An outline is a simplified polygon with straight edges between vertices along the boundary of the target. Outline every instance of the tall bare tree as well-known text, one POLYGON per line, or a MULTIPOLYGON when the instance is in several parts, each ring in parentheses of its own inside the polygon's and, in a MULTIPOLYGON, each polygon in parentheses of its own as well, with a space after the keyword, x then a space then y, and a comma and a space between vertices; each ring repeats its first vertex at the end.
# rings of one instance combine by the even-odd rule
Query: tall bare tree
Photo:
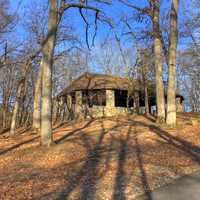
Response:
POLYGON ((154 54, 155 62, 156 84, 156 95, 157 115, 157 123, 161 123, 165 122, 165 99, 164 95, 163 74, 163 66, 162 51, 163 47, 162 40, 162 36, 160 26, 160 0, 148 0, 148 6, 144 8, 140 8, 140 7, 134 5, 134 3, 131 3, 127 0, 120 0, 120 1, 129 7, 135 10, 139 13, 139 16, 148 17, 151 21, 153 25, 153 30, 151 34, 153 36, 154 42, 154 54))
MULTIPOLYGON (((42 67, 39 67, 39 70, 37 79, 35 84, 34 97, 33 113, 33 117, 32 128, 37 131, 40 129, 41 125, 41 104, 42 88, 42 67)), ((42 66, 42 63, 40 63, 40 66, 42 66)))
POLYGON ((170 32, 169 51, 169 56, 168 67, 169 71, 168 78, 167 100, 167 116, 166 123, 169 125, 175 125, 176 123, 176 84, 175 86, 176 80, 176 54, 177 47, 178 33, 178 16, 179 0, 172 0, 171 4, 170 19, 170 32))
POLYGON ((161 33, 160 30, 160 1, 158 0, 154 0, 150 1, 150 5, 152 5, 153 9, 152 17, 153 23, 154 45, 154 50, 155 62, 156 82, 156 96, 157 114, 157 120, 159 123, 163 123, 165 120, 165 101, 164 94, 163 75, 163 70, 162 51, 161 33))
MULTIPOLYGON (((0 75, 0 87, 1 91, 2 105, 1 104, 2 110, 2 127, 3 129, 8 128, 9 124, 9 119, 10 113, 9 111, 10 107, 10 103, 12 98, 14 94, 16 82, 16 77, 18 73, 18 69, 17 69, 16 65, 11 64, 13 65, 6 64, 6 65, 6 67, 0 69, 1 70, 0 75)), ((9 62, 10 59, 8 57, 6 60, 6 63, 9 62)))
POLYGON ((9 107, 10 99, 12 95, 12 92, 14 89, 13 85, 14 81, 13 73, 14 73, 13 67, 14 65, 13 59, 11 58, 11 54, 14 49, 10 47, 12 46, 7 42, 9 35, 9 33, 12 33, 16 24, 16 15, 15 15, 10 11, 9 6, 9 1, 0 0, 0 47, 1 51, 0 56, 0 69, 0 73, 4 74, 4 76, 0 78, 2 84, 0 85, 0 89, 2 89, 0 92, 0 101, 2 98, 2 106, 1 104, 2 110, 2 126, 3 128, 7 128, 9 120, 8 121, 9 107))
MULTIPOLYGON (((56 39, 58 27, 64 12, 70 8, 74 8, 78 9, 81 16, 86 24, 86 40, 89 47, 88 38, 88 23, 86 18, 84 15, 83 10, 90 10, 95 12, 95 27, 96 25, 95 31, 97 28, 97 21, 99 18, 99 14, 100 10, 97 7, 88 5, 88 1, 72 2, 66 2, 65 0, 61 0, 58 5, 57 0, 49 0, 50 5, 48 21, 48 27, 47 36, 43 43, 42 52, 42 66, 41 64, 42 72, 42 94, 41 117, 41 144, 45 146, 50 146, 52 142, 52 74, 53 58, 56 39)), ((106 3, 106 1, 97 0, 96 3, 102 3, 100 2, 106 3)))
POLYGON ((17 117, 19 109, 19 108, 21 105, 21 100, 22 100, 21 96, 23 95, 22 93, 24 92, 25 88, 24 89, 25 85, 24 83, 25 81, 25 77, 24 77, 20 80, 19 80, 17 88, 17 91, 15 103, 13 109, 11 123, 10 131, 10 135, 13 136, 15 133, 16 125, 17 121, 17 117))
POLYGON ((52 142, 52 72, 53 60, 54 50, 56 39, 57 28, 58 20, 58 9, 57 0, 51 0, 49 1, 50 5, 49 11, 48 26, 48 32, 47 37, 44 42, 44 44, 42 48, 42 56, 41 67, 40 65, 42 72, 42 98, 41 117, 41 144, 45 146, 50 146, 52 142))
POLYGON ((16 97, 15 102, 13 108, 12 118, 11 122, 10 135, 14 135, 16 127, 17 115, 19 111, 19 107, 22 106, 22 101, 25 96, 26 89, 25 91, 26 85, 25 87, 28 77, 28 75, 31 69, 33 61, 40 51, 36 51, 27 56, 27 58, 21 58, 25 60, 21 63, 21 69, 22 67, 21 74, 22 74, 19 81, 18 80, 18 84, 16 92, 16 97))

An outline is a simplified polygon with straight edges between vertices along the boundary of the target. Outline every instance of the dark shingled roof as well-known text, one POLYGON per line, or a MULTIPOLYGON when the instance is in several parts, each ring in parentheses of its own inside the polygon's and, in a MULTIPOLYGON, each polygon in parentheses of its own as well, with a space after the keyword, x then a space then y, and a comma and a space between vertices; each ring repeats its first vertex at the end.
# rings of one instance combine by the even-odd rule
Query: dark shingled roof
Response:
POLYGON ((128 79, 129 78, 124 78, 110 75, 86 73, 84 74, 75 80, 66 88, 58 95, 60 96, 70 93, 74 91, 85 90, 106 89, 111 89, 128 90, 133 82, 128 79))
MULTIPOLYGON (((136 80, 129 80, 131 79, 121 77, 103 74, 85 73, 73 81, 72 82, 69 86, 64 89, 57 97, 63 96, 70 93, 75 91, 88 90, 103 89, 122 90, 129 90, 129 89, 134 87, 136 91, 137 90, 141 90, 141 86, 143 87, 142 85, 138 85, 136 80)), ((176 97, 180 97, 183 101, 184 99, 184 98, 181 94, 177 93, 176 92, 176 97)), ((165 97, 167 94, 166 88, 165 87, 165 97)), ((152 85, 152 84, 153 83, 149 84, 152 85)), ((155 86, 156 85, 152 86, 155 87, 155 86)))

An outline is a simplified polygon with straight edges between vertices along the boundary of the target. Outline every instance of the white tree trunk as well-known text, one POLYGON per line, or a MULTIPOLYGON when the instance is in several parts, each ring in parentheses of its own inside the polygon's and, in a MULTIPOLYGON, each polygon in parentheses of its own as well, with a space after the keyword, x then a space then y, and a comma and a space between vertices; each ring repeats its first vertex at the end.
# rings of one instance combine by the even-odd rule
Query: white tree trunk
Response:
POLYGON ((57 8, 57 0, 50 0, 50 6, 48 24, 48 34, 42 50, 43 55, 42 62, 42 96, 41 117, 41 145, 48 146, 50 146, 52 142, 52 71, 53 59, 55 43, 56 39, 57 25, 57 19, 58 15, 57 8))
POLYGON ((168 80, 167 101, 167 116, 166 123, 173 126, 176 125, 176 88, 175 84, 176 74, 176 52, 177 48, 178 32, 177 24, 178 18, 178 14, 179 0, 172 0, 171 6, 170 23, 170 32, 169 51, 169 56, 168 67, 169 71, 168 80))
POLYGON ((19 107, 21 99, 22 89, 23 91, 24 80, 21 80, 19 83, 17 90, 16 100, 14 106, 12 116, 11 123, 10 134, 12 137, 15 133, 17 119, 17 115, 19 110, 19 107))
POLYGON ((148 115, 149 115, 149 101, 148 92, 148 88, 145 80, 144 86, 144 90, 145 104, 145 114, 148 115))
POLYGON ((162 52, 162 47, 160 31, 159 20, 160 12, 159 5, 159 1, 155 1, 154 10, 153 22, 154 40, 154 50, 155 62, 156 80, 156 95, 157 113, 157 122, 159 123, 163 123, 165 120, 165 101, 164 94, 163 75, 163 71, 162 52))
POLYGON ((35 87, 34 102, 33 119, 33 121, 32 128, 37 131, 40 130, 41 122, 41 103, 42 87, 42 61, 41 61, 37 79, 35 87))

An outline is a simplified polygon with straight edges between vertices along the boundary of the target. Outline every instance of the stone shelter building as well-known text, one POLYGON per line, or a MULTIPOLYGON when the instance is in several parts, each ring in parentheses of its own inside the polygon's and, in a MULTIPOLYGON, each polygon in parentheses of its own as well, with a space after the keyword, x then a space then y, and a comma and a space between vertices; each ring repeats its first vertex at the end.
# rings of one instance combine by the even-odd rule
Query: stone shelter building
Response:
MULTIPOLYGON (((144 96, 142 86, 138 85, 137 81, 126 78, 119 77, 110 75, 100 74, 85 73, 75 80, 57 96, 57 100, 62 108, 65 103, 68 114, 71 113, 75 117, 95 117, 107 117, 119 115, 125 115, 135 113, 144 113, 144 96)), ((149 97, 149 101, 150 113, 154 105, 155 108, 156 102, 155 87, 150 83, 152 89, 150 90, 149 97)), ((183 111, 183 102, 184 98, 178 94, 176 95, 177 111, 179 112, 183 111)))

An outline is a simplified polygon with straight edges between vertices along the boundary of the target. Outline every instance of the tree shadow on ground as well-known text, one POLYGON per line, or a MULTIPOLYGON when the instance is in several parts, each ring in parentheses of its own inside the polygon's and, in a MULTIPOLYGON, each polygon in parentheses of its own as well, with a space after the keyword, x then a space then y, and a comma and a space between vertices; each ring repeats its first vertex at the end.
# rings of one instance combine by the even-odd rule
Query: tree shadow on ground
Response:
MULTIPOLYGON (((171 146, 172 146, 179 151, 181 151, 192 160, 196 162, 198 164, 200 164, 200 148, 192 143, 181 138, 173 135, 171 134, 159 127, 155 124, 148 124, 140 122, 137 122, 138 125, 140 125, 148 127, 151 132, 155 134, 159 137, 157 141, 159 143, 165 143, 171 146)), ((146 189, 144 187, 145 195, 139 196, 139 199, 143 199, 152 200, 152 196, 148 184, 149 183, 144 180, 148 180, 145 177, 145 171, 143 171, 143 167, 140 163, 141 158, 138 154, 140 168, 142 173, 142 175, 144 178, 143 187, 147 186, 146 189)), ((140 151, 138 148, 137 153, 137 155, 140 151)))
MULTIPOLYGON (((72 193, 78 189, 78 197, 74 199, 87 200, 96 200, 98 194, 98 183, 106 174, 109 169, 109 165, 113 154, 116 154, 116 164, 117 164, 112 191, 111 199, 116 200, 127 200, 126 191, 127 185, 132 183, 127 181, 126 163, 130 157, 136 161, 139 171, 144 195, 144 199, 153 200, 150 188, 147 171, 145 171, 144 154, 143 146, 139 136, 141 127, 145 127, 152 132, 150 133, 158 135, 158 141, 161 145, 164 142, 176 148, 200 164, 200 148, 181 138, 174 136, 162 129, 152 122, 148 123, 140 121, 137 121, 132 118, 125 121, 115 120, 116 124, 111 127, 106 129, 104 124, 104 120, 99 121, 101 124, 101 130, 96 138, 86 132, 84 129, 92 125, 93 120, 89 121, 82 127, 68 133, 57 140, 56 143, 66 142, 68 141, 80 144, 83 146, 86 151, 86 157, 79 162, 78 164, 74 162, 71 166, 71 172, 67 166, 66 171, 65 179, 67 183, 59 193, 57 199, 61 200, 70 199, 72 193), (105 144, 105 139, 108 134, 112 138, 105 144), (124 136, 118 138, 115 134, 115 130, 124 136), (124 127, 128 128, 126 133, 122 133, 125 131, 124 127), (113 147, 118 143, 117 149, 113 147), (128 143, 132 139, 133 144, 128 143), (105 159, 105 165, 101 164, 105 159), (75 133, 77 137, 68 138, 74 136, 75 133), (138 126, 140 129, 136 130, 138 126), (101 169, 99 173, 99 168, 101 169)), ((17 145, 20 145, 32 141, 30 140, 17 145)), ((37 136, 31 140, 35 140, 40 136, 37 136)), ((135 165, 132 166, 134 172, 135 165)), ((135 185, 131 185, 132 189, 135 185)), ((7 148, 6 152, 10 150, 7 148)))
MULTIPOLYGON (((126 168, 128 159, 133 159, 137 166, 133 165, 133 172, 136 167, 139 169, 139 176, 144 195, 142 197, 147 200, 153 200, 152 193, 148 178, 149 175, 144 166, 149 162, 144 159, 145 150, 143 149, 144 145, 141 144, 141 140, 139 136, 140 135, 141 127, 147 128, 152 132, 148 134, 156 134, 158 137, 156 141, 162 145, 163 142, 182 152, 190 158, 194 160, 200 165, 200 156, 199 158, 200 148, 181 138, 174 136, 156 125, 152 120, 148 122, 143 122, 129 118, 131 119, 120 121, 114 119, 110 119, 117 124, 111 128, 105 129, 102 119, 100 133, 96 140, 84 130, 84 127, 91 126, 91 122, 79 129, 74 132, 79 134, 69 142, 74 142, 82 145, 86 151, 86 157, 81 160, 81 165, 76 164, 72 164, 72 171, 66 168, 67 174, 65 177, 67 183, 59 193, 57 199, 62 200, 71 198, 75 191, 78 191, 76 199, 85 200, 94 200, 98 199, 99 192, 98 188, 98 184, 105 175, 109 169, 109 165, 112 155, 116 155, 116 165, 117 163, 116 171, 113 183, 112 194, 111 199, 116 200, 124 200, 128 199, 126 191, 129 183, 133 190, 135 186, 128 180, 126 168), (114 130, 120 130, 122 133, 124 127, 128 127, 128 131, 124 135, 124 137, 116 137, 115 133, 110 133, 114 130), (105 136, 109 134, 111 136, 111 140, 106 144, 104 144, 105 136), (106 167, 101 165, 103 160, 106 156, 106 167), (118 144, 117 149, 112 147, 114 142, 118 144), (128 143, 133 137, 132 144, 128 143), (98 169, 102 167, 100 175, 98 169)), ((64 142, 69 141, 69 137, 75 133, 70 131, 70 135, 64 135, 64 142)))
MULTIPOLYGON (((77 133, 86 128, 89 127, 94 120, 91 120, 87 122, 83 127, 76 129, 75 130, 70 132, 65 135, 64 135, 60 138, 56 140, 55 141, 56 144, 63 142, 69 137, 75 134, 76 133, 77 133)), ((40 135, 38 135, 30 139, 24 141, 20 143, 14 145, 6 149, 2 149, 2 151, 0 148, 0 155, 4 154, 17 148, 21 146, 35 141, 35 140, 40 138, 40 135)), ((25 130, 22 130, 16 135, 21 134, 22 134, 26 132, 26 131, 30 131, 31 129, 31 127, 29 127, 29 128, 25 130)))
MULTIPOLYGON (((128 142, 130 137, 131 131, 131 127, 129 127, 127 132, 126 137, 125 139, 120 138, 119 141, 120 145, 119 150, 117 164, 118 164, 117 169, 115 180, 114 190, 112 199, 115 200, 126 200, 125 190, 126 188, 126 173, 124 168, 125 166, 126 158, 127 160, 128 142)), ((114 137, 113 138, 114 140, 114 137)))
POLYGON ((191 159, 195 161, 199 164, 200 164, 200 148, 191 143, 187 141, 182 139, 179 137, 174 136, 168 133, 167 131, 163 130, 155 125, 150 125, 149 128, 152 132, 159 136, 162 140, 171 145, 172 145, 179 150, 180 150, 185 153, 189 156, 191 157, 191 159))
MULTIPOLYGON (((31 129, 30 125, 29 127, 21 127, 16 129, 16 132, 15 137, 17 135, 21 135, 31 130, 31 129)), ((6 134, 6 136, 7 134, 9 138, 9 136, 10 126, 9 128, 1 129, 0 131, 0 135, 6 134)))
MULTIPOLYGON (((185 153, 189 156, 194 160, 199 163, 200 161, 200 147, 197 146, 188 141, 185 140, 177 136, 175 136, 166 131, 161 128, 156 124, 149 124, 142 122, 132 120, 132 125, 141 126, 149 128, 150 131, 158 136, 161 140, 157 141, 159 142, 163 141, 168 144, 173 146, 177 149, 180 150, 185 153)), ((131 122, 130 119, 129 122, 131 122)))
POLYGON ((134 141, 135 139, 136 152, 139 168, 141 175, 141 179, 143 190, 145 195, 145 199, 148 200, 152 200, 152 194, 149 183, 148 182, 147 174, 145 170, 144 165, 143 159, 142 152, 138 138, 137 133, 136 127, 135 129, 135 134, 134 141))
POLYGON ((74 175, 70 177, 66 177, 66 178, 69 182, 66 187, 60 194, 58 198, 59 199, 68 199, 69 195, 79 186, 80 186, 80 191, 79 198, 77 199, 85 200, 90 199, 94 199, 95 191, 95 187, 98 179, 100 178, 97 173, 97 168, 101 160, 102 156, 102 152, 101 145, 103 140, 106 133, 104 128, 102 124, 102 129, 97 141, 97 142, 93 148, 92 147, 91 140, 87 135, 87 134, 82 133, 82 140, 84 144, 85 147, 87 147, 87 157, 85 160, 85 162, 79 171, 74 175))
POLYGON ((2 128, 4 129, 0 129, 0 135, 2 135, 6 133, 11 129, 9 128, 2 128))
POLYGON ((101 132, 96 143, 94 147, 93 146, 94 141, 86 134, 82 133, 81 138, 83 142, 84 147, 87 148, 87 157, 84 164, 82 165, 80 169, 75 171, 74 175, 65 177, 68 182, 65 188, 61 191, 59 197, 56 199, 69 199, 71 193, 78 188, 80 189, 77 199, 84 200, 94 200, 97 198, 95 194, 96 194, 97 186, 98 181, 105 175, 109 168, 110 156, 113 153, 115 153, 117 157, 117 167, 114 182, 113 192, 112 197, 113 200, 126 200, 126 196, 125 192, 127 184, 127 176, 125 167, 127 159, 128 159, 127 155, 131 153, 129 149, 129 145, 128 143, 131 135, 134 135, 135 141, 135 146, 130 148, 136 150, 136 157, 141 175, 141 181, 143 185, 144 192, 148 200, 152 200, 150 188, 148 182, 147 176, 143 165, 143 161, 141 148, 139 142, 137 138, 137 131, 132 130, 134 126, 133 123, 117 123, 117 125, 109 129, 105 130, 104 126, 102 121, 101 132), (103 145, 103 140, 105 135, 118 128, 123 128, 123 126, 128 126, 128 130, 124 138, 118 138, 113 134, 110 143, 106 145, 103 145), (100 176, 97 168, 101 166, 101 162, 104 157, 106 157, 106 167, 102 171, 100 176), (112 144, 114 141, 119 144, 119 148, 113 151, 112 144))
POLYGON ((8 152, 12 151, 21 146, 32 142, 35 141, 35 140, 40 138, 40 136, 36 136, 32 138, 24 141, 20 143, 14 145, 6 149, 2 150, 0 150, 0 155, 2 155, 8 152))
POLYGON ((143 115, 145 118, 154 123, 156 122, 156 118, 152 115, 148 114, 149 115, 143 115))
POLYGON ((64 135, 60 138, 56 140, 55 141, 56 144, 63 142, 65 141, 63 140, 65 140, 69 137, 75 134, 80 132, 81 131, 82 131, 86 128, 90 126, 95 120, 91 119, 93 120, 88 121, 83 127, 76 129, 70 132, 65 135, 64 135))

